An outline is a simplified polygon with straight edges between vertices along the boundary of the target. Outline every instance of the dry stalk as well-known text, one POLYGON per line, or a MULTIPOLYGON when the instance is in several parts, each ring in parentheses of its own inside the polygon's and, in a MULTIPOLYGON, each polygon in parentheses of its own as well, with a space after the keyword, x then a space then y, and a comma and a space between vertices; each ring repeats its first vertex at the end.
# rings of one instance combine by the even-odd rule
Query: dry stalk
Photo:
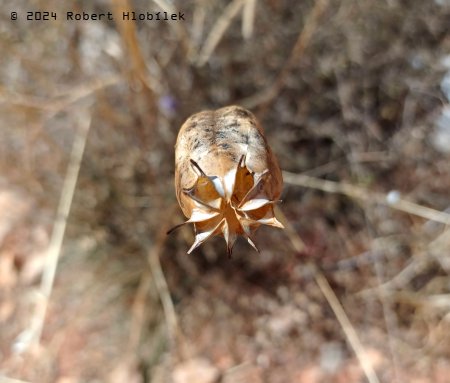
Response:
MULTIPOLYGON (((329 284, 326 278, 314 263, 309 263, 306 267, 310 269, 318 286, 334 313, 348 341, 354 352, 369 383, 379 383, 379 380, 369 361, 365 350, 341 303, 329 284)), ((293 247, 296 252, 302 252, 304 249, 304 244, 300 237, 293 228, 284 215, 283 216, 283 222, 286 226, 287 230, 286 233, 293 247)), ((281 209, 278 209, 277 215, 278 214, 281 209)))
POLYGON ((248 39, 252 37, 253 33, 255 13, 256 4, 256 0, 247 0, 245 4, 243 9, 242 30, 242 34, 244 38, 244 39, 248 39))
POLYGON ((139 286, 136 293, 131 312, 132 312, 129 336, 128 342, 127 353, 131 356, 136 355, 136 351, 138 347, 144 325, 145 317, 145 313, 147 305, 146 302, 146 298, 152 283, 151 272, 147 270, 143 272, 140 281, 139 286))
POLYGON ((116 84, 120 81, 121 77, 116 75, 113 75, 102 79, 91 81, 87 84, 83 84, 79 86, 71 87, 69 90, 51 95, 46 98, 37 97, 32 95, 21 94, 4 89, 0 85, 0 102, 6 102, 12 105, 15 105, 47 111, 50 113, 50 117, 54 115, 63 109, 80 100, 106 87, 116 84))
POLYGON ((31 382, 18 379, 11 378, 1 375, 0 376, 0 382, 3 383, 31 383, 31 382))
POLYGON ((36 305, 36 309, 31 320, 31 326, 20 335, 18 342, 22 342, 18 351, 23 351, 32 345, 39 345, 48 306, 54 283, 55 275, 65 233, 67 223, 83 156, 91 121, 90 113, 85 112, 80 114, 79 118, 80 122, 73 144, 70 160, 64 181, 59 202, 48 249, 39 292, 40 301, 36 305))
MULTIPOLYGON (((288 75, 294 66, 298 64, 305 50, 309 44, 313 35, 317 28, 321 16, 328 5, 328 0, 316 0, 316 3, 308 16, 305 24, 298 36, 297 40, 287 60, 273 83, 269 87, 262 91, 241 101, 240 104, 245 107, 251 109, 262 104, 262 110, 265 110, 268 106, 276 97, 284 86, 288 75)), ((262 112, 260 112, 257 117, 261 117, 262 112)))
MULTIPOLYGON (((168 22, 169 26, 174 29, 175 33, 181 42, 182 45, 185 52, 189 55, 192 50, 191 43, 187 37, 188 33, 183 23, 179 22, 168 22)), ((171 3, 166 0, 153 0, 153 2, 159 6, 162 10, 170 14, 176 13, 177 11, 175 7, 171 3)))
POLYGON ((317 270, 317 271, 314 275, 315 280, 332 309, 338 321, 341 326, 348 341, 356 355, 369 383, 379 383, 379 380, 370 362, 363 345, 362 344, 342 305, 323 274, 317 270))
MULTIPOLYGON (((381 204, 411 214, 434 221, 450 225, 450 214, 416 204, 412 202, 398 198, 397 200, 390 201, 385 194, 373 192, 347 183, 328 181, 301 174, 296 174, 284 171, 283 176, 286 183, 315 189, 330 193, 338 193, 368 204, 381 204)), ((336 296, 329 285, 329 283, 321 272, 314 273, 316 281, 333 310, 347 338, 359 360, 369 382, 377 382, 378 378, 370 365, 367 361, 364 351, 355 331, 336 296)), ((383 298, 386 298, 389 290, 398 287, 407 283, 416 275, 429 266, 431 259, 430 257, 415 257, 410 264, 406 267, 396 276, 392 279, 374 288, 364 290, 359 293, 362 296, 370 295, 374 292, 378 292, 383 303, 386 316, 386 306, 383 298)), ((439 242, 440 236, 428 246, 432 249, 434 242, 439 242)), ((441 236, 445 236, 448 231, 448 228, 441 236)), ((396 374, 398 377, 398 370, 396 374)))
POLYGON ((428 244, 422 252, 415 254, 411 261, 397 274, 389 280, 376 287, 362 290, 358 293, 362 296, 369 296, 376 292, 386 294, 396 289, 402 289, 413 279, 418 275, 429 270, 433 263, 433 260, 438 263, 446 272, 449 272, 449 263, 446 250, 449 248, 450 240, 450 228, 441 233, 441 234, 428 244))
POLYGON ((186 355, 186 347, 184 340, 178 321, 176 313, 167 282, 164 275, 160 261, 160 257, 167 238, 167 231, 169 230, 175 212, 177 208, 177 204, 173 204, 165 213, 165 221, 160 225, 160 229, 152 247, 147 250, 147 258, 149 263, 152 276, 163 308, 166 321, 169 338, 172 344, 176 345, 182 359, 185 359, 186 355))
POLYGON ((198 50, 203 33, 205 21, 207 15, 205 3, 205 0, 196 0, 195 4, 195 8, 193 14, 192 31, 191 36, 192 46, 192 51, 190 52, 189 59, 192 62, 194 62, 198 53, 198 50))
POLYGON ((280 222, 284 225, 286 233, 292 243, 293 246, 296 251, 300 253, 304 251, 306 246, 305 245, 305 244, 301 238, 296 232, 292 224, 287 218, 282 210, 283 209, 280 209, 278 205, 275 205, 275 215, 279 218, 280 222))
MULTIPOLYGON (((383 315, 387 333, 390 356, 393 372, 394 382, 399 382, 405 379, 401 378, 402 370, 400 367, 400 363, 398 354, 396 351, 396 344, 395 339, 398 338, 398 323, 397 318, 392 306, 382 294, 379 294, 379 299, 382 305, 383 315)), ((375 258, 372 262, 378 284, 381 285, 384 281, 384 273, 380 258, 375 258)), ((382 248, 386 246, 382 241, 382 248)), ((368 226, 369 222, 367 222, 368 226)))
POLYGON ((238 13, 243 6, 246 0, 233 0, 225 9, 214 25, 209 34, 197 58, 196 65, 200 67, 207 63, 214 50, 220 41, 231 22, 238 13))
POLYGON ((363 188, 346 183, 320 179, 302 174, 297 174, 284 171, 283 176, 284 182, 294 185, 321 190, 325 192, 342 194, 354 199, 373 204, 380 204, 430 220, 450 225, 450 214, 420 205, 414 203, 400 198, 394 202, 390 202, 385 194, 373 192, 363 188))
MULTIPOLYGON (((125 48, 128 52, 131 59, 131 74, 142 82, 149 90, 153 90, 147 71, 145 60, 142 54, 136 33, 136 26, 134 22, 124 20, 121 18, 116 18, 116 22, 124 44, 125 48)), ((128 12, 131 8, 130 4, 128 0, 112 0, 113 6, 116 14, 121 14, 124 12, 128 12)))

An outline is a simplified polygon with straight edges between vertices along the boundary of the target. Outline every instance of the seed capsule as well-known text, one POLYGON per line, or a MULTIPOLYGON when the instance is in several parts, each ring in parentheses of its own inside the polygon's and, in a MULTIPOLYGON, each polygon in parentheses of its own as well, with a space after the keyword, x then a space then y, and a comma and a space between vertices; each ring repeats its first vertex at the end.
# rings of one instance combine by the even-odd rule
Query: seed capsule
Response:
POLYGON ((196 238, 188 252, 190 253, 209 238, 218 235, 224 236, 227 245, 227 251, 230 257, 237 236, 243 236, 257 250, 252 238, 254 232, 261 224, 284 228, 274 215, 273 206, 279 199, 282 189, 282 175, 277 161, 267 142, 262 128, 252 113, 242 107, 230 106, 213 111, 204 111, 193 115, 183 124, 179 132, 175 148, 175 183, 177 199, 184 214, 188 219, 185 223, 194 223, 196 238))

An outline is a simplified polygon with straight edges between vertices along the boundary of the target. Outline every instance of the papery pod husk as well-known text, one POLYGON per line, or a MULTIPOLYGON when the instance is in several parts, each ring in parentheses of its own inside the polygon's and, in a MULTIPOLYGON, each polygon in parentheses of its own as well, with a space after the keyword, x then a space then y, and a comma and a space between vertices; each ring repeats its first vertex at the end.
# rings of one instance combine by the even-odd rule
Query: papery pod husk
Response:
POLYGON ((196 234, 195 241, 188 253, 213 236, 220 235, 225 238, 229 255, 238 236, 243 236, 257 250, 251 237, 254 231, 262 224, 284 228, 274 215, 273 206, 279 199, 283 185, 282 174, 276 158, 268 144, 261 125, 250 111, 238 106, 230 106, 213 111, 205 111, 192 115, 182 126, 179 132, 175 148, 175 179, 176 195, 181 208, 189 223, 194 224, 196 234))

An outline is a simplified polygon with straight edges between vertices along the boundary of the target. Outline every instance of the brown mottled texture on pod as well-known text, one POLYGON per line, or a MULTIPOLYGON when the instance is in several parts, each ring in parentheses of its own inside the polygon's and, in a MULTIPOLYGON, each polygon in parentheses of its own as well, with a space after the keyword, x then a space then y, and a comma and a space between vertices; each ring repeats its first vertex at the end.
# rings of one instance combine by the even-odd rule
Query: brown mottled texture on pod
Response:
POLYGON ((256 248, 251 238, 252 233, 262 224, 278 227, 283 227, 274 217, 273 204, 278 201, 282 188, 282 175, 277 161, 267 142, 262 128, 252 113, 245 109, 237 106, 230 106, 213 111, 203 111, 188 118, 179 131, 175 149, 175 183, 177 199, 185 216, 195 225, 196 239, 189 253, 213 235, 224 235, 229 255, 238 235, 244 236, 252 246, 256 248))

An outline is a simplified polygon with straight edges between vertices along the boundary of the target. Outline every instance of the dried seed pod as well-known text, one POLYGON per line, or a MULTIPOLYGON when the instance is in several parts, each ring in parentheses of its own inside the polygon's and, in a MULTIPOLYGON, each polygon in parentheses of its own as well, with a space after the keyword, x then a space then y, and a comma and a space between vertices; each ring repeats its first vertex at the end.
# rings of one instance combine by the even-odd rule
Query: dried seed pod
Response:
POLYGON ((229 255, 238 236, 243 236, 257 250, 251 238, 252 233, 262 224, 283 228, 282 224, 274 217, 273 204, 277 202, 282 190, 282 175, 277 161, 266 140, 263 130, 253 114, 246 109, 236 106, 230 106, 213 111, 203 111, 188 118, 179 131, 175 149, 175 183, 177 199, 183 212, 188 219, 185 223, 194 223, 196 235, 194 243, 187 253, 189 253, 212 236, 221 235, 225 238, 229 255))

